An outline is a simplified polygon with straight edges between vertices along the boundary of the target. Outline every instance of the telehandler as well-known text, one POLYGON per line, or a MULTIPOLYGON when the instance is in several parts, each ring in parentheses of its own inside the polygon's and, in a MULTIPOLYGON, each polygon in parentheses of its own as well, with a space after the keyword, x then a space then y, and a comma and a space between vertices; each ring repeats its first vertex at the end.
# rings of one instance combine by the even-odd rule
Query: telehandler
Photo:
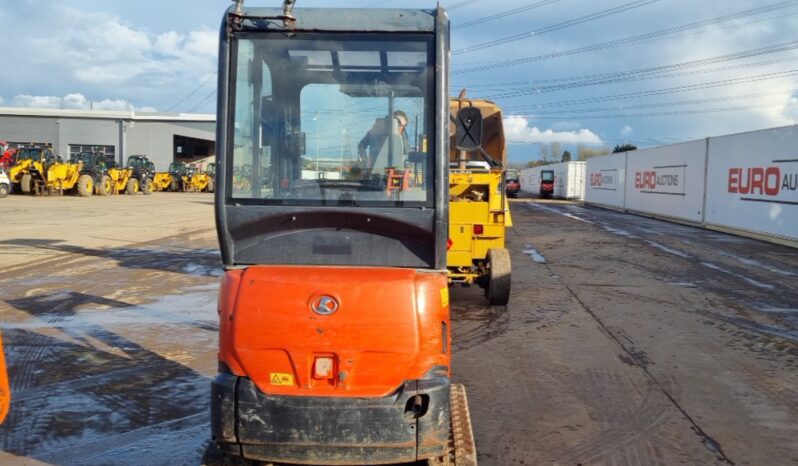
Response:
MULTIPOLYGON (((475 465, 476 457, 464 387, 451 382, 451 330, 446 264, 448 217, 449 106, 448 102, 449 20, 443 9, 293 9, 294 0, 286 0, 282 8, 244 8, 241 0, 224 14, 220 35, 215 212, 224 271, 220 289, 219 370, 211 389, 212 445, 205 460, 227 461, 232 458, 278 463, 375 465, 422 461, 434 465, 475 465), (304 170, 307 140, 318 142, 319 153, 334 153, 347 168, 339 179, 319 177, 316 171, 304 170), (419 139, 406 137, 403 124, 417 119, 419 139), (350 134, 363 134, 364 144, 346 144, 350 134)), ((463 151, 478 149, 479 135, 459 139, 463 151)), ((458 115, 457 121, 470 121, 474 116, 458 115)))
POLYGON ((171 162, 166 172, 156 172, 153 177, 152 184, 152 191, 184 191, 186 184, 186 177, 188 169, 185 163, 181 162, 171 162))
POLYGON ((193 164, 189 166, 184 179, 184 190, 191 192, 206 192, 211 182, 211 178, 206 171, 201 170, 197 165, 193 164))
POLYGON ((215 191, 215 187, 216 183, 215 178, 216 169, 215 171, 216 163, 209 163, 206 169, 206 173, 209 177, 208 185, 206 187, 206 191, 212 193, 215 191))
POLYGON ((43 170, 42 165, 47 160, 55 160, 55 156, 51 150, 34 147, 23 147, 17 150, 16 159, 8 170, 8 175, 15 192, 30 192, 31 179, 29 173, 29 171, 34 164, 38 164, 39 168, 43 170), (24 183, 25 187, 21 187, 24 183))
POLYGON ((77 182, 79 174, 79 167, 71 163, 65 163, 48 148, 28 147, 18 149, 17 160, 8 172, 12 182, 17 183, 17 191, 24 193, 40 194, 61 194, 74 188, 77 182))
POLYGON ((146 195, 151 194, 153 181, 155 175, 154 164, 146 155, 133 155, 128 158, 127 168, 131 169, 131 175, 126 187, 126 193, 132 195, 140 192, 146 195))
POLYGON ((89 196, 96 194, 103 196, 118 194, 127 188, 128 182, 132 175, 132 169, 128 168, 120 168, 114 163, 107 160, 104 154, 96 152, 84 152, 75 156, 72 160, 73 164, 78 164, 80 168, 77 188, 78 192, 81 196, 89 196))
MULTIPOLYGON (((459 97, 451 99, 450 106, 453 117, 463 108, 473 109, 472 132, 480 132, 483 144, 471 151, 458 150, 456 143, 451 144, 449 179, 449 235, 450 245, 447 261, 450 282, 466 285, 476 284, 484 288, 486 298, 490 305, 507 305, 510 296, 511 264, 509 251, 505 248, 506 228, 512 226, 512 222, 506 192, 505 170, 506 148, 500 107, 491 101, 479 99, 467 99, 463 90, 459 97)), ((454 123, 450 129, 452 137, 456 137, 454 123)))

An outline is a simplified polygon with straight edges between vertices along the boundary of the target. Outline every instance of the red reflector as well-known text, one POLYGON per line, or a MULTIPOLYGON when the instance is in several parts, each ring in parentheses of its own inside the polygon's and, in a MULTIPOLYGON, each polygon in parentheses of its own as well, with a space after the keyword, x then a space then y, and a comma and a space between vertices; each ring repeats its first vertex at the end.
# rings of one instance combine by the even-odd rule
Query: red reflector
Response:
POLYGON ((453 243, 451 239, 449 237, 447 240, 447 250, 448 250, 452 247, 453 243))
POLYGON ((483 234, 484 230, 484 229, 483 225, 475 225, 474 224, 473 229, 474 234, 479 235, 483 234))

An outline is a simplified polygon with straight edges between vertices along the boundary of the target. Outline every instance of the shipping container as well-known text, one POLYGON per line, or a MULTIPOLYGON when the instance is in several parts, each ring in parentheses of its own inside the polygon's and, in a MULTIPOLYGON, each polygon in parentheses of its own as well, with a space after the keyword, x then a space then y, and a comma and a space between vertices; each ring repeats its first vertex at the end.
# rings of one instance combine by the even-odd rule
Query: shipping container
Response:
POLYGON ((583 161, 573 161, 521 169, 519 178, 522 191, 538 196, 542 195, 540 191, 543 171, 549 171, 553 172, 554 178, 553 182, 554 186, 553 197, 562 199, 579 200, 584 200, 585 190, 585 181, 586 163, 583 161))

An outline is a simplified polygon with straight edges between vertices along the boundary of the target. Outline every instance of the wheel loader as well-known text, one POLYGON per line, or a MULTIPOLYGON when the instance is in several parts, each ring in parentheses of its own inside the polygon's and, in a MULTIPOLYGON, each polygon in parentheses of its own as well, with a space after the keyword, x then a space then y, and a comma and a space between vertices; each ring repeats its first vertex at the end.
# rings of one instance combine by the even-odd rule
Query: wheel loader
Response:
MULTIPOLYGON (((215 215, 224 269, 220 290, 218 373, 211 384, 211 445, 205 462, 228 464, 234 460, 323 465, 417 463, 459 465, 477 464, 464 387, 451 380, 451 327, 446 265, 448 228, 449 105, 448 101, 449 21, 444 10, 294 8, 294 0, 286 0, 282 8, 245 8, 241 0, 224 14, 220 35, 218 95, 215 215), (305 170, 306 140, 318 142, 319 153, 333 154, 341 160, 341 177, 320 177, 316 170, 305 170), (405 136, 407 121, 418 121, 419 140, 405 136), (346 143, 350 134, 363 135, 364 144, 346 143)), ((475 150, 479 135, 461 149, 475 150)))
MULTIPOLYGON (((466 99, 464 90, 458 98, 451 98, 450 105, 452 119, 464 108, 472 109, 473 117, 471 131, 481 133, 483 144, 469 151, 457 150, 455 142, 451 143, 449 178, 449 248, 447 258, 450 284, 477 285, 484 288, 486 299, 490 305, 507 305, 510 296, 511 264, 509 251, 505 248, 506 228, 512 226, 512 222, 506 192, 505 169, 506 149, 500 108, 491 101, 479 99, 466 99)), ((450 134, 453 139, 457 138, 455 121, 450 127, 450 134)))

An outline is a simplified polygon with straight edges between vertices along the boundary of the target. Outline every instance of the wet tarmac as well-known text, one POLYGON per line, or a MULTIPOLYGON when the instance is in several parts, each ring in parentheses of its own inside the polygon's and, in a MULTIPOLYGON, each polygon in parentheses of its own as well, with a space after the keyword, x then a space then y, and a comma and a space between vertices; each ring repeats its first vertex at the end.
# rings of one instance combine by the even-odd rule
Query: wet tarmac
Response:
POLYGON ((685 226, 564 202, 520 199, 512 204, 514 227, 508 239, 513 261, 512 300, 506 309, 485 308, 478 289, 457 289, 453 294, 455 378, 467 386, 481 464, 610 465, 736 464, 757 465, 798 465, 798 297, 798 250, 685 226))
MULTIPOLYGON (((798 250, 574 204, 520 199, 512 205, 515 226, 507 238, 513 261, 513 293, 509 307, 488 308, 479 288, 453 288, 454 380, 466 383, 481 465, 541 464, 552 465, 657 465, 688 464, 787 465, 798 461, 798 250)), ((141 229, 142 212, 106 211, 108 228, 98 235, 96 221, 70 223, 68 234, 54 230, 48 217, 29 218, 0 232, 0 256, 13 258, 0 275, 0 317, 14 398, 8 420, 0 429, 0 464, 198 465, 208 437, 209 380, 216 373, 216 296, 220 269, 209 196, 200 194, 172 198, 166 193, 158 216, 163 220, 141 229)), ((57 212, 60 199, 34 199, 57 212)), ((0 203, 0 216, 20 207, 0 203)), ((129 208, 146 209, 133 199, 129 208)))

